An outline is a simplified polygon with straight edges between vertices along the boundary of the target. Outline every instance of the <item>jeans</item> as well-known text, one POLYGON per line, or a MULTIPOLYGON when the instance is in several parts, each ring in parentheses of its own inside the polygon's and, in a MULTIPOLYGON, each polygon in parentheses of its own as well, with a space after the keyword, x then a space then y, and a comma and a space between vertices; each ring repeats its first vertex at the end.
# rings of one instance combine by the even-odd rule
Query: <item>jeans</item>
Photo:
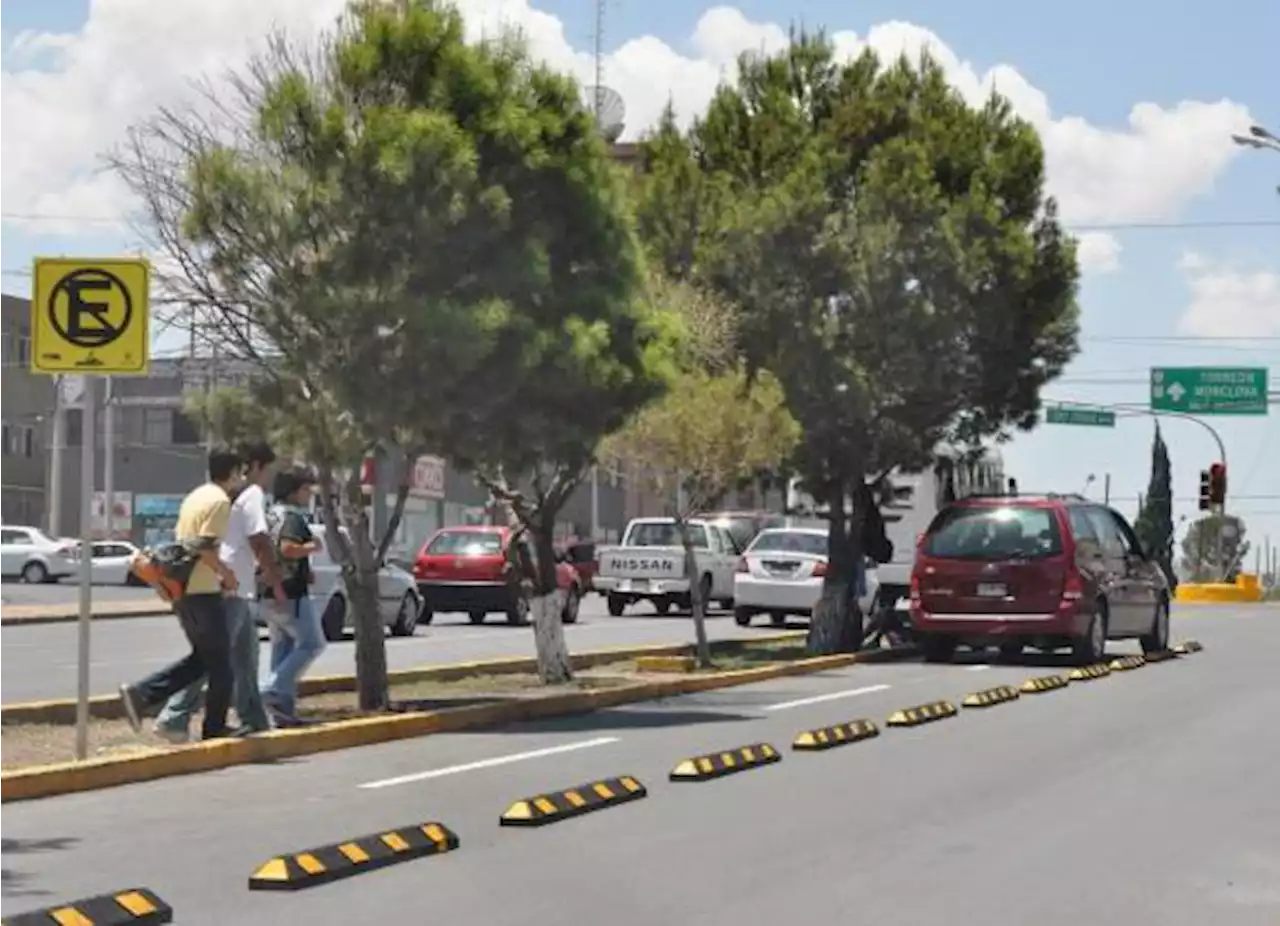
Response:
POLYGON ((285 614, 272 616, 273 620, 269 621, 271 645, 270 656, 270 674, 262 692, 264 700, 273 707, 290 716, 296 713, 298 681, 327 645, 320 620, 309 597, 288 600, 285 614))
POLYGON ((136 683, 132 688, 145 709, 158 706, 177 693, 208 678, 208 691, 201 738, 212 739, 227 735, 226 719, 232 696, 234 679, 230 656, 230 636, 224 597, 220 594, 197 594, 182 597, 176 608, 180 624, 193 650, 186 657, 136 683))
MULTIPOLYGON (((259 689, 258 678, 259 656, 259 641, 255 618, 255 603, 246 598, 232 597, 223 599, 230 639, 230 653, 234 682, 234 705, 241 724, 255 731, 268 730, 270 725, 259 689)), ((199 707, 203 699, 203 684, 197 682, 171 697, 157 719, 157 726, 174 731, 187 731, 191 717, 199 707)))

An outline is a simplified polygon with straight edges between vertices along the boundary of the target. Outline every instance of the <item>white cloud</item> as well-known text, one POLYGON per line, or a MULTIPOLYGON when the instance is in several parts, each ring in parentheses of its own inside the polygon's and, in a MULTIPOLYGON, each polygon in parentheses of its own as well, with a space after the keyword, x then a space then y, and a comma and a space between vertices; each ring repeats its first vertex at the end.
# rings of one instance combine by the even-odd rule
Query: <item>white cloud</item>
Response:
POLYGON ((1215 261, 1199 253, 1189 252, 1182 256, 1179 266, 1191 295, 1190 301, 1179 322, 1181 333, 1203 336, 1252 338, 1263 337, 1280 337, 1280 272, 1223 261, 1215 261))
MULTIPOLYGON (((71 34, 24 33, 11 43, 3 80, 3 199, 7 213, 109 216, 125 213, 129 203, 118 181, 97 171, 100 153, 120 139, 128 124, 155 107, 189 92, 191 79, 216 74, 244 59, 254 39, 277 25, 303 36, 333 22, 344 4, 337 0, 95 0, 83 28, 71 34)), ((1043 133, 1051 190, 1059 197, 1064 218, 1075 223, 1142 221, 1174 216, 1189 200, 1209 190, 1236 150, 1228 136, 1250 121, 1245 108, 1229 101, 1134 105, 1126 128, 1105 128, 1071 116, 1055 116, 1044 93, 1028 83, 1011 64, 983 70, 962 58, 925 27, 896 21, 873 25, 864 36, 848 30, 829 33, 841 53, 854 54, 869 45, 887 56, 930 49, 968 100, 979 101, 995 87, 1043 133)), ((753 22, 734 7, 716 6, 703 13, 690 40, 693 57, 683 55, 653 36, 632 37, 607 58, 604 81, 622 94, 628 106, 626 137, 635 137, 653 123, 670 98, 686 122, 704 109, 719 81, 732 78, 738 52, 778 49, 788 40, 784 25, 753 22)), ((571 46, 561 20, 520 0, 461 0, 471 36, 492 35, 503 26, 520 26, 540 57, 588 82, 595 73, 589 53, 571 46)), ((1117 266, 1120 246, 1108 235, 1084 238, 1081 251, 1086 268, 1104 272, 1117 266)))
POLYGON ((1114 272, 1119 268, 1122 246, 1115 235, 1105 232, 1085 232, 1078 235, 1078 249, 1077 253, 1082 272, 1098 274, 1114 272))

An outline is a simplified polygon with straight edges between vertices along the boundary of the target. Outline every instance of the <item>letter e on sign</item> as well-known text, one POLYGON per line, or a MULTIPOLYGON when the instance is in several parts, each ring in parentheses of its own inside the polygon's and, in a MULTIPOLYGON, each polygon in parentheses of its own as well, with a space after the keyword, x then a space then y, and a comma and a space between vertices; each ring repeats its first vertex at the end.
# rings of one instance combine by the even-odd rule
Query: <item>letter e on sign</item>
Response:
POLYGON ((33 372, 86 374, 145 375, 149 364, 149 263, 142 258, 69 259, 59 258, 38 258, 34 260, 31 328, 32 334, 31 364, 33 372))

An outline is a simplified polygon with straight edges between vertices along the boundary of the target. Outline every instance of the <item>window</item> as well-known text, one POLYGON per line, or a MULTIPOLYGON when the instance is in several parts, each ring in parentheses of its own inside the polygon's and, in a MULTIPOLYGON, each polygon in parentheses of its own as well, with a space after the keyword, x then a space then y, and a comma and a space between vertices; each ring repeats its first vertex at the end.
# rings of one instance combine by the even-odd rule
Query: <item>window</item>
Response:
POLYGON ((987 560, 1044 558, 1062 553, 1062 540, 1053 510, 1041 508, 990 507, 958 507, 942 511, 929 529, 924 548, 925 555, 946 558, 987 560))
POLYGON ((1095 543, 1100 543, 1097 531, 1083 508, 1073 507, 1068 509, 1071 529, 1076 541, 1091 541, 1095 543))
POLYGON ((24 333, 16 335, 16 356, 15 360, 18 365, 25 366, 30 362, 30 336, 24 333))
POLYGON ((5 455, 11 454, 11 427, 7 424, 3 424, 2 436, 0 436, 0 447, 5 455))
POLYGON ((1123 557, 1126 553, 1126 545, 1111 515, 1107 510, 1098 508, 1088 508, 1088 516, 1100 541, 1103 550, 1108 557, 1123 557))
POLYGON ((149 445, 168 445, 173 443, 174 419, 173 410, 165 408, 144 408, 143 413, 143 443, 149 445))
POLYGON ((83 418, 81 409, 73 409, 65 410, 66 446, 71 447, 80 446, 83 438, 83 418))
POLYGON ((199 426, 187 415, 180 412, 174 412, 172 424, 172 443, 176 445, 197 445, 201 443, 201 436, 199 426))
POLYGON ((761 533, 752 544, 748 551, 754 553, 771 552, 800 553, 818 556, 827 556, 828 540, 825 534, 808 531, 792 531, 772 530, 761 533))
POLYGON ((29 545, 33 542, 31 537, 25 531, 9 530, 0 531, 0 543, 7 545, 29 545))
POLYGON ((22 440, 23 446, 22 452, 24 457, 29 458, 33 457, 34 453, 34 428, 26 426, 23 430, 22 440))
MULTIPOLYGON (((626 538, 626 545, 640 547, 680 547, 682 543, 679 532, 674 522, 641 522, 633 525, 626 538)), ((688 530, 692 544, 696 549, 710 549, 707 533, 703 525, 690 523, 688 530)))
POLYGON ((500 554, 502 550, 502 536, 497 532, 470 530, 472 531, 445 531, 438 534, 432 539, 425 552, 428 555, 437 556, 483 555, 488 556, 500 554))

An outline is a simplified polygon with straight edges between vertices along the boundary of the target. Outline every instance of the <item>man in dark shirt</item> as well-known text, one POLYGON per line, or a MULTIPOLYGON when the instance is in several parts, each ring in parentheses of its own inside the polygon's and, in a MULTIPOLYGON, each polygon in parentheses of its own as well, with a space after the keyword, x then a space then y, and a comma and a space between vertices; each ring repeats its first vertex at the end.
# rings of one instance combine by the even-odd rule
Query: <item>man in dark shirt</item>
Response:
POLYGON ((320 619, 310 597, 312 574, 310 556, 322 548, 310 527, 307 511, 315 478, 304 468, 294 468, 277 474, 273 492, 276 503, 270 518, 280 564, 285 607, 276 612, 266 611, 271 642, 270 673, 262 692, 263 699, 277 726, 297 725, 297 691, 298 681, 326 646, 320 619))

